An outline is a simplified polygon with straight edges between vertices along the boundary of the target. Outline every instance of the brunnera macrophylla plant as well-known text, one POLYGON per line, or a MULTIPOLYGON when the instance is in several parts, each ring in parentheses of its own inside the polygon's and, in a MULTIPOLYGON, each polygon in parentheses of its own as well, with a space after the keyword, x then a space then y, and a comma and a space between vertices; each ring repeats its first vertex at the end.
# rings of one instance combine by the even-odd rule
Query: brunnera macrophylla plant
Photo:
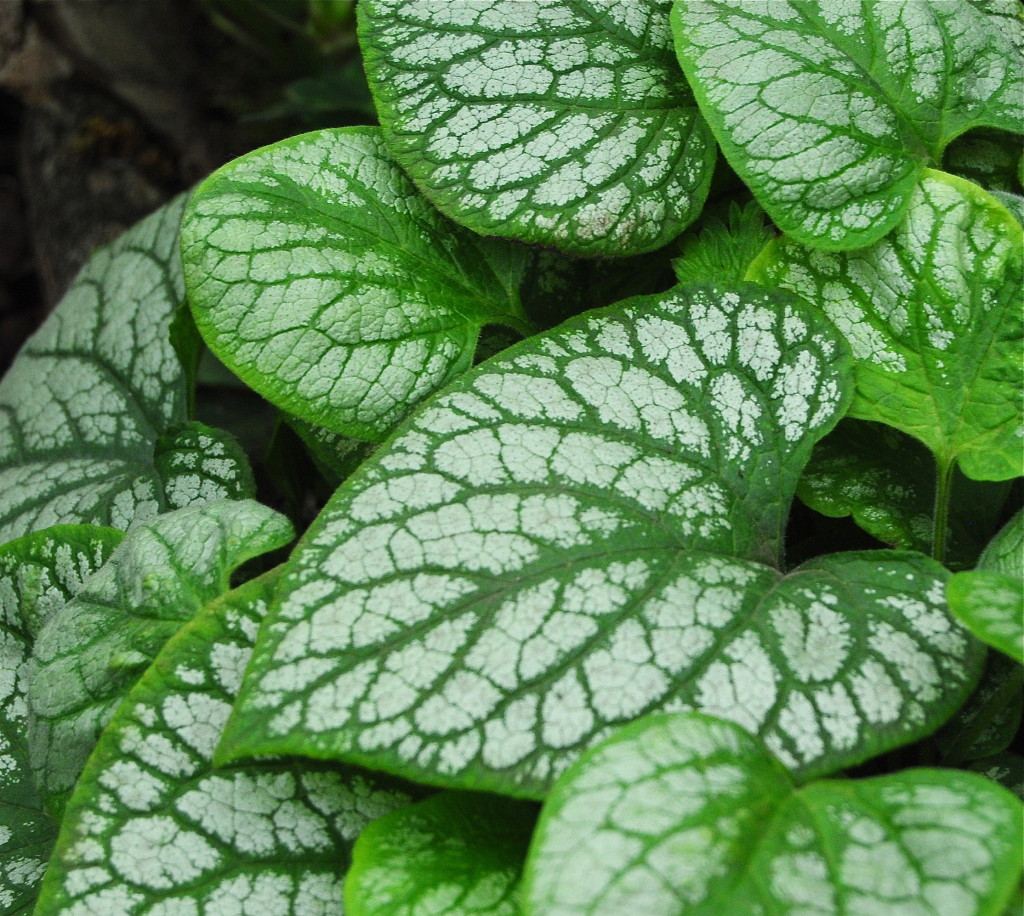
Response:
POLYGON ((0 384, 0 915, 305 916, 789 913, 1005 916, 1021 907, 1024 545, 1024 228, 1024 17, 1011 0, 860 2, 687 0, 360 0, 358 34, 381 125, 306 133, 241 157, 98 252, 0 384), (270 459, 208 423, 200 377, 212 355, 280 414, 270 459), (305 497, 338 485, 312 523, 273 495, 296 487, 293 465, 324 475, 305 497))

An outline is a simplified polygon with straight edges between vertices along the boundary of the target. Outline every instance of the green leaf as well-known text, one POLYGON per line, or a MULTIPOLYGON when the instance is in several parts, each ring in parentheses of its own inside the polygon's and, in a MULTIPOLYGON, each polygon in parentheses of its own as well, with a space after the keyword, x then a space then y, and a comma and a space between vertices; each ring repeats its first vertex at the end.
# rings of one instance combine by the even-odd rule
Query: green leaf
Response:
POLYGON ((1011 576, 1024 577, 1024 510, 1021 510, 1008 521, 995 537, 991 540, 978 561, 978 569, 1005 574, 1011 576))
POLYGON ((370 824, 355 843, 352 865, 345 882, 345 903, 348 916, 417 916, 442 912, 448 916, 519 916, 518 882, 536 818, 536 806, 500 797, 458 792, 445 792, 392 812, 370 824))
MULTIPOLYGON (((980 773, 1004 786, 1024 802, 1024 757, 1012 752, 1004 752, 984 759, 973 761, 968 768, 970 771, 980 773)), ((1012 913, 1016 916, 1016 911, 1007 910, 1008 916, 1012 913)))
POLYGON ((715 158, 715 144, 674 57, 668 21, 669 0, 636 0, 627 4, 588 0, 509 4, 499 0, 477 0, 471 3, 407 3, 402 0, 365 0, 359 4, 359 36, 370 84, 389 147, 425 195, 448 216, 480 233, 538 243, 581 254, 615 256, 653 250, 670 241, 697 217, 707 195, 715 158))
POLYGON ((161 477, 154 465, 154 445, 165 432, 187 418, 184 374, 169 338, 169 326, 183 295, 177 228, 186 199, 180 196, 93 255, 42 328, 28 341, 0 384, 0 543, 55 524, 89 523, 125 529, 133 523, 148 520, 167 508, 161 477))
POLYGON ((971 180, 989 192, 1003 192, 1020 193, 1021 185, 1017 173, 1017 162, 1020 155, 1021 137, 998 130, 979 129, 971 131, 953 140, 946 149, 943 158, 943 170, 971 180))
POLYGON ((920 554, 847 554, 812 562, 784 578, 775 568, 793 488, 811 447, 842 413, 846 360, 837 331, 796 298, 745 284, 730 288, 683 288, 583 316, 507 350, 458 382, 418 413, 340 488, 295 553, 224 739, 224 760, 249 754, 294 753, 343 759, 435 784, 538 798, 578 753, 615 727, 651 709, 698 707, 760 729, 789 764, 805 773, 835 769, 931 731, 964 700, 978 677, 983 649, 953 624, 944 607, 945 570, 920 554))
POLYGON ((45 622, 34 644, 29 669, 29 750, 48 811, 59 813, 100 733, 124 696, 169 637, 209 601, 230 588, 230 573, 248 559, 284 545, 294 536, 288 520, 254 501, 224 501, 174 511, 131 530, 101 570, 92 576, 83 589, 45 622))
POLYGON ((285 416, 285 420, 306 447, 318 468, 329 480, 333 479, 336 487, 372 452, 373 446, 365 442, 345 436, 295 417, 285 416))
POLYGON ((1024 28, 1014 0, 997 0, 989 6, 1009 14, 1003 19, 959 0, 938 3, 836 2, 832 0, 682 0, 673 6, 672 23, 678 56, 699 104, 727 158, 781 230, 806 244, 836 250, 859 249, 880 239, 901 222, 925 164, 939 165, 945 144, 971 127, 986 126, 1024 132, 1024 61, 1013 40, 1024 28))
POLYGON ((229 916, 258 913, 333 916, 341 915, 341 883, 354 839, 368 821, 409 800, 405 793, 364 773, 313 764, 275 762, 224 771, 214 771, 210 761, 220 726, 226 718, 277 576, 271 572, 213 601, 169 640, 103 732, 67 810, 35 916, 178 914, 229 916))
POLYGON ((476 237, 446 220, 421 196, 387 153, 377 128, 354 128, 307 133, 256 151, 226 165, 201 184, 191 201, 181 230, 186 282, 197 325, 211 350, 245 382, 277 406, 309 422, 355 438, 378 440, 416 403, 471 365, 479 329, 487 323, 507 323, 525 332, 529 329, 515 291, 524 254, 510 245, 476 237))
POLYGON ((1005 653, 1018 662, 1024 663, 1024 510, 1020 510, 1000 531, 982 554, 976 570, 958 573, 952 577, 947 586, 947 596, 951 612, 979 639, 1005 653))
POLYGON ((1024 710, 1024 671, 1020 664, 999 653, 990 653, 984 674, 977 688, 964 705, 930 740, 944 766, 957 766, 969 761, 990 756, 1005 751, 1011 744, 1019 728, 1024 710))
POLYGON ((157 440, 154 451, 154 464, 162 479, 167 508, 175 509, 223 499, 238 500, 255 497, 255 485, 246 455, 239 443, 231 434, 194 421, 171 429, 157 440))
POLYGON ((542 812, 524 876, 524 915, 594 916, 635 912, 650 916, 765 913, 852 916, 856 914, 982 916, 998 913, 1013 895, 1021 874, 1022 812, 1020 802, 995 783, 966 772, 919 769, 867 780, 822 781, 796 787, 783 767, 756 740, 731 723, 693 714, 652 716, 623 729, 578 762, 557 784, 542 812))
MULTIPOLYGON (((810 508, 832 518, 851 516, 858 526, 890 547, 928 551, 932 542, 936 484, 934 459, 923 444, 891 427, 872 422, 845 419, 816 446, 799 484, 796 495, 810 508)), ((949 567, 962 569, 973 566, 991 535, 1009 491, 1009 482, 975 482, 954 470, 947 537, 949 546, 944 560, 949 567)))
POLYGON ((918 438, 935 454, 941 471, 957 460, 966 476, 979 480, 1004 480, 1024 473, 1022 392, 1024 381, 1024 314, 1021 310, 1024 230, 992 197, 969 182, 929 170, 914 191, 906 218, 892 234, 869 248, 847 253, 820 252, 783 238, 772 242, 751 268, 749 279, 796 291, 821 307, 847 337, 856 357, 857 392, 850 413, 855 417, 883 422, 918 438))
POLYGON ((947 584, 947 598, 951 612, 979 639, 1005 653, 1020 663, 1024 663, 1024 579, 984 570, 960 572, 947 584))
POLYGON ((124 537, 124 531, 89 525, 60 525, 24 536, 0 546, 0 625, 16 632, 28 643, 34 639, 45 622, 56 613, 81 590, 88 578, 104 564, 124 537))
POLYGON ((679 241, 679 255, 671 263, 679 283, 734 282, 743 280, 751 264, 764 247, 774 236, 774 232, 766 225, 764 211, 752 200, 741 210, 735 201, 730 200, 725 219, 713 217, 706 213, 701 221, 699 230, 693 229, 684 234, 679 241))
POLYGON ((86 579, 106 561, 124 535, 116 529, 71 525, 55 527, 16 539, 0 547, 0 912, 6 916, 28 913, 34 905, 38 888, 56 836, 57 824, 45 813, 36 785, 26 745, 27 665, 32 639, 43 623, 80 590, 86 579))
POLYGON ((1019 194, 995 190, 991 192, 993 197, 997 200, 1013 215, 1017 222, 1024 226, 1024 197, 1019 194))

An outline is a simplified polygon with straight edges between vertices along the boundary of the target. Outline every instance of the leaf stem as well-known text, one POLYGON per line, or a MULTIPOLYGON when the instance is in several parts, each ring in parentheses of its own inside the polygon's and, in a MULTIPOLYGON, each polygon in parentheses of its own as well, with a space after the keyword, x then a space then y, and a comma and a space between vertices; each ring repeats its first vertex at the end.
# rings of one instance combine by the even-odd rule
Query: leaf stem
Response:
POLYGON ((933 516, 932 547, 931 555, 937 561, 943 564, 945 559, 947 534, 954 461, 937 457, 936 489, 933 516))

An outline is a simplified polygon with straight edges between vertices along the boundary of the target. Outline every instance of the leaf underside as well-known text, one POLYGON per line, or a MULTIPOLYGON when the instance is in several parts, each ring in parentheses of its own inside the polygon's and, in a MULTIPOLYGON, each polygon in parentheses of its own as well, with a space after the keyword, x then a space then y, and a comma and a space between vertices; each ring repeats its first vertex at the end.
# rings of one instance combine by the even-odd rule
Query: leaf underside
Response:
POLYGON ((452 219, 480 233, 538 243, 581 254, 618 256, 656 249, 676 236, 699 214, 710 186, 716 147, 675 59, 668 24, 669 0, 636 0, 630 3, 606 3, 601 0, 560 0, 511 4, 497 0, 461 0, 457 3, 370 0, 359 5, 359 35, 369 80, 390 149, 426 196, 452 219))
POLYGON ((837 250, 861 248, 882 238, 901 221, 924 165, 938 165, 945 145, 969 128, 985 126, 1024 133, 1024 63, 1020 48, 1024 22, 1013 0, 994 0, 986 11, 966 0, 900 3, 821 0, 681 0, 673 5, 672 22, 677 52, 700 106, 728 160, 782 231, 808 245, 837 250))
POLYGON ((607 916, 628 912, 672 916, 683 913, 814 913, 823 916, 875 913, 899 916, 933 913, 979 916, 1001 912, 1020 882, 1021 805, 1008 791, 974 774, 950 770, 911 770, 871 780, 815 782, 796 789, 785 770, 750 736, 731 723, 694 715, 652 716, 625 729, 589 753, 559 782, 542 813, 524 878, 524 915, 607 916))

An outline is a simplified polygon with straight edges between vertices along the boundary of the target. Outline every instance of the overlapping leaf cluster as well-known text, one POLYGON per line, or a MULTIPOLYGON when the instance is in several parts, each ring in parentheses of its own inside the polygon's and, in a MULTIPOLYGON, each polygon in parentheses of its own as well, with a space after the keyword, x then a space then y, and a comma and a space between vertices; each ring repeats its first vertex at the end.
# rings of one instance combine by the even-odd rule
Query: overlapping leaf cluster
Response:
POLYGON ((427 914, 927 913, 1000 916, 1020 906, 1021 860, 1024 408, 1024 158, 1024 15, 1012 0, 829 0, 360 0, 358 35, 381 126, 318 130, 242 156, 96 255, 0 387, 0 914, 427 914), (267 457, 197 420, 196 376, 215 358, 280 413, 267 457), (296 510, 341 483, 287 555, 293 524, 253 496, 296 510))

